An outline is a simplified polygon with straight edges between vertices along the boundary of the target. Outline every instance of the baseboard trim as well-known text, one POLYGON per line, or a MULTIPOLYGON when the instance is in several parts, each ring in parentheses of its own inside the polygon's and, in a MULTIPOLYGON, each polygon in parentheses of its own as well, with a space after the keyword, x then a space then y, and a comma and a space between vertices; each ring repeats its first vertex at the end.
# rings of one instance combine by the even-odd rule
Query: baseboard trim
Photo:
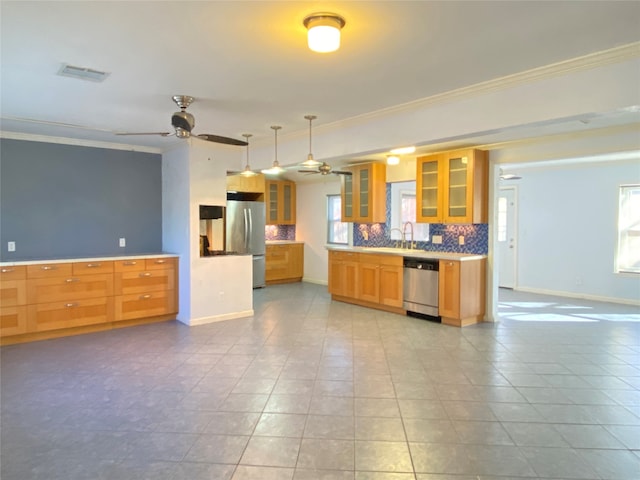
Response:
POLYGON ((328 281, 326 280, 309 278, 307 277, 303 277, 302 280, 303 282, 321 285, 328 286, 328 281))
POLYGON ((242 311, 219 315, 186 320, 178 319, 181 323, 190 326, 195 326, 235 319, 253 316, 254 314, 254 309, 242 311))
POLYGON ((597 295, 581 294, 574 292, 561 291, 526 287, 518 287, 513 290, 528 293, 547 295, 569 298, 580 299, 612 303, 637 306, 640 306, 640 300, 636 300, 614 297, 610 297, 597 295))

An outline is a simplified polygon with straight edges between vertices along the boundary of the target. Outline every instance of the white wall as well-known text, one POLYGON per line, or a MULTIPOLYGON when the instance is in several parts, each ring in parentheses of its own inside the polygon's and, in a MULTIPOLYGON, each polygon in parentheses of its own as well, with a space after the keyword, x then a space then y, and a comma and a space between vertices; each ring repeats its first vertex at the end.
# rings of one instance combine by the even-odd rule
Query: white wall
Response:
POLYGON ((180 148, 163 155, 163 250, 180 254, 179 321, 189 325, 194 325, 246 316, 253 314, 252 270, 252 256, 199 257, 199 205, 226 205, 226 170, 236 169, 241 153, 241 149, 190 139, 180 148))
POLYGON ((518 185, 518 264, 517 289, 544 293, 549 292, 557 294, 606 300, 640 302, 640 278, 636 275, 614 274, 614 259, 617 237, 618 191, 620 184, 640 183, 640 156, 634 161, 576 164, 560 166, 520 167, 519 173, 524 178, 514 183, 518 185))
POLYGON ((297 200, 296 205, 296 239, 305 242, 304 249, 304 281, 328 285, 328 255, 325 247, 327 240, 327 194, 340 194, 340 181, 337 175, 328 175, 322 181, 311 183, 298 183, 296 187, 297 200))

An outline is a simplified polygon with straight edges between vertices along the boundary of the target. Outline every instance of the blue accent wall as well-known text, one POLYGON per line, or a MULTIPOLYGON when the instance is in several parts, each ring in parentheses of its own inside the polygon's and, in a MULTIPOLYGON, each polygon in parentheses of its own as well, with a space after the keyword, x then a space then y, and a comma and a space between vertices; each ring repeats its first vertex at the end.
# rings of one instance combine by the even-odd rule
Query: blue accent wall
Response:
MULTIPOLYGON (((431 239, 435 235, 442 235, 443 239, 442 244, 436 244, 420 241, 416 243, 416 248, 427 251, 434 251, 475 254, 488 254, 488 224, 430 224, 429 235, 431 239), (460 235, 464 235, 465 245, 459 245, 457 239, 460 235)), ((391 184, 387 182, 386 191, 386 223, 361 224, 353 223, 353 246, 382 247, 391 247, 396 245, 396 240, 390 240, 389 232, 391 221, 391 184)))
POLYGON ((162 252, 162 186, 161 155, 148 153, 0 138, 0 261, 11 261, 153 253, 162 252), (16 242, 16 252, 8 252, 7 244, 10 240, 16 242), (126 247, 120 248, 117 240, 122 237, 126 238, 126 247))

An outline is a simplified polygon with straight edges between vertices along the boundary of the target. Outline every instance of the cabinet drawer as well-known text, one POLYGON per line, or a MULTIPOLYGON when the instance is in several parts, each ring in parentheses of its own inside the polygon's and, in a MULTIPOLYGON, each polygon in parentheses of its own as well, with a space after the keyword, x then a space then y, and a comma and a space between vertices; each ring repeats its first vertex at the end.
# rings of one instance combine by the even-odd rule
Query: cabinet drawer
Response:
POLYGON ((403 265, 403 257, 395 255, 383 255, 379 257, 379 261, 380 265, 392 266, 397 267, 402 267, 403 265))
POLYGON ((26 279, 26 266, 13 266, 9 267, 4 267, 0 268, 0 281, 17 280, 22 280, 26 279))
POLYGON ((5 307, 11 307, 19 305, 26 305, 26 280, 12 280, 6 281, 2 280, 0 283, 0 306, 5 307))
POLYGON ((113 273, 114 265, 112 261, 97 261, 93 262, 76 262, 72 264, 72 271, 73 275, 95 274, 102 273, 113 273))
POLYGON ((175 295, 175 291, 159 291, 150 293, 125 295, 120 295, 115 297, 115 317, 116 321, 156 316, 177 313, 175 295))
POLYGON ((68 276, 49 278, 39 278, 27 280, 27 303, 30 304, 63 301, 71 302, 84 299, 109 296, 113 295, 113 274, 96 274, 94 275, 88 275, 68 276))
POLYGON ((330 251, 331 256, 332 260, 339 261, 358 261, 359 259, 359 254, 355 252, 330 251))
POLYGON ((115 295, 141 294, 175 289, 175 269, 164 269, 166 270, 123 272, 115 274, 115 295))
POLYGON ((145 259, 129 259, 127 260, 119 260, 114 262, 114 272, 139 271, 145 271, 145 259))
POLYGON ((75 327, 104 323, 112 321, 114 302, 113 297, 104 297, 70 302, 53 302, 27 306, 27 310, 29 331, 39 332, 43 331, 75 327))
POLYGON ((172 257, 170 258, 157 258, 145 259, 145 270, 157 270, 175 268, 176 257, 172 257))
POLYGON ((27 265, 27 279, 49 278, 61 276, 72 276, 72 263, 53 263, 51 264, 45 264, 27 265))
POLYGON ((14 306, 8 307, 3 305, 0 309, 0 336, 7 336, 21 334, 27 332, 27 307, 23 305, 21 306, 14 306))

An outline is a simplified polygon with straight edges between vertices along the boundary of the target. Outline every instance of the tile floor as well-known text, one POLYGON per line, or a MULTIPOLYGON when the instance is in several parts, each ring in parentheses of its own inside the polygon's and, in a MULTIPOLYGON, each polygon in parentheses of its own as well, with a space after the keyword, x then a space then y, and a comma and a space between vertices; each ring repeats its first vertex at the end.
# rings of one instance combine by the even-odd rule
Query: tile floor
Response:
POLYGON ((255 317, 191 328, 172 322, 1 348, 1 480, 57 479, 250 480, 396 480, 552 478, 557 479, 640 479, 640 313, 637 308, 502 292, 500 311, 504 321, 459 329, 417 319, 379 312, 330 301, 324 286, 298 284, 255 291, 255 317))

